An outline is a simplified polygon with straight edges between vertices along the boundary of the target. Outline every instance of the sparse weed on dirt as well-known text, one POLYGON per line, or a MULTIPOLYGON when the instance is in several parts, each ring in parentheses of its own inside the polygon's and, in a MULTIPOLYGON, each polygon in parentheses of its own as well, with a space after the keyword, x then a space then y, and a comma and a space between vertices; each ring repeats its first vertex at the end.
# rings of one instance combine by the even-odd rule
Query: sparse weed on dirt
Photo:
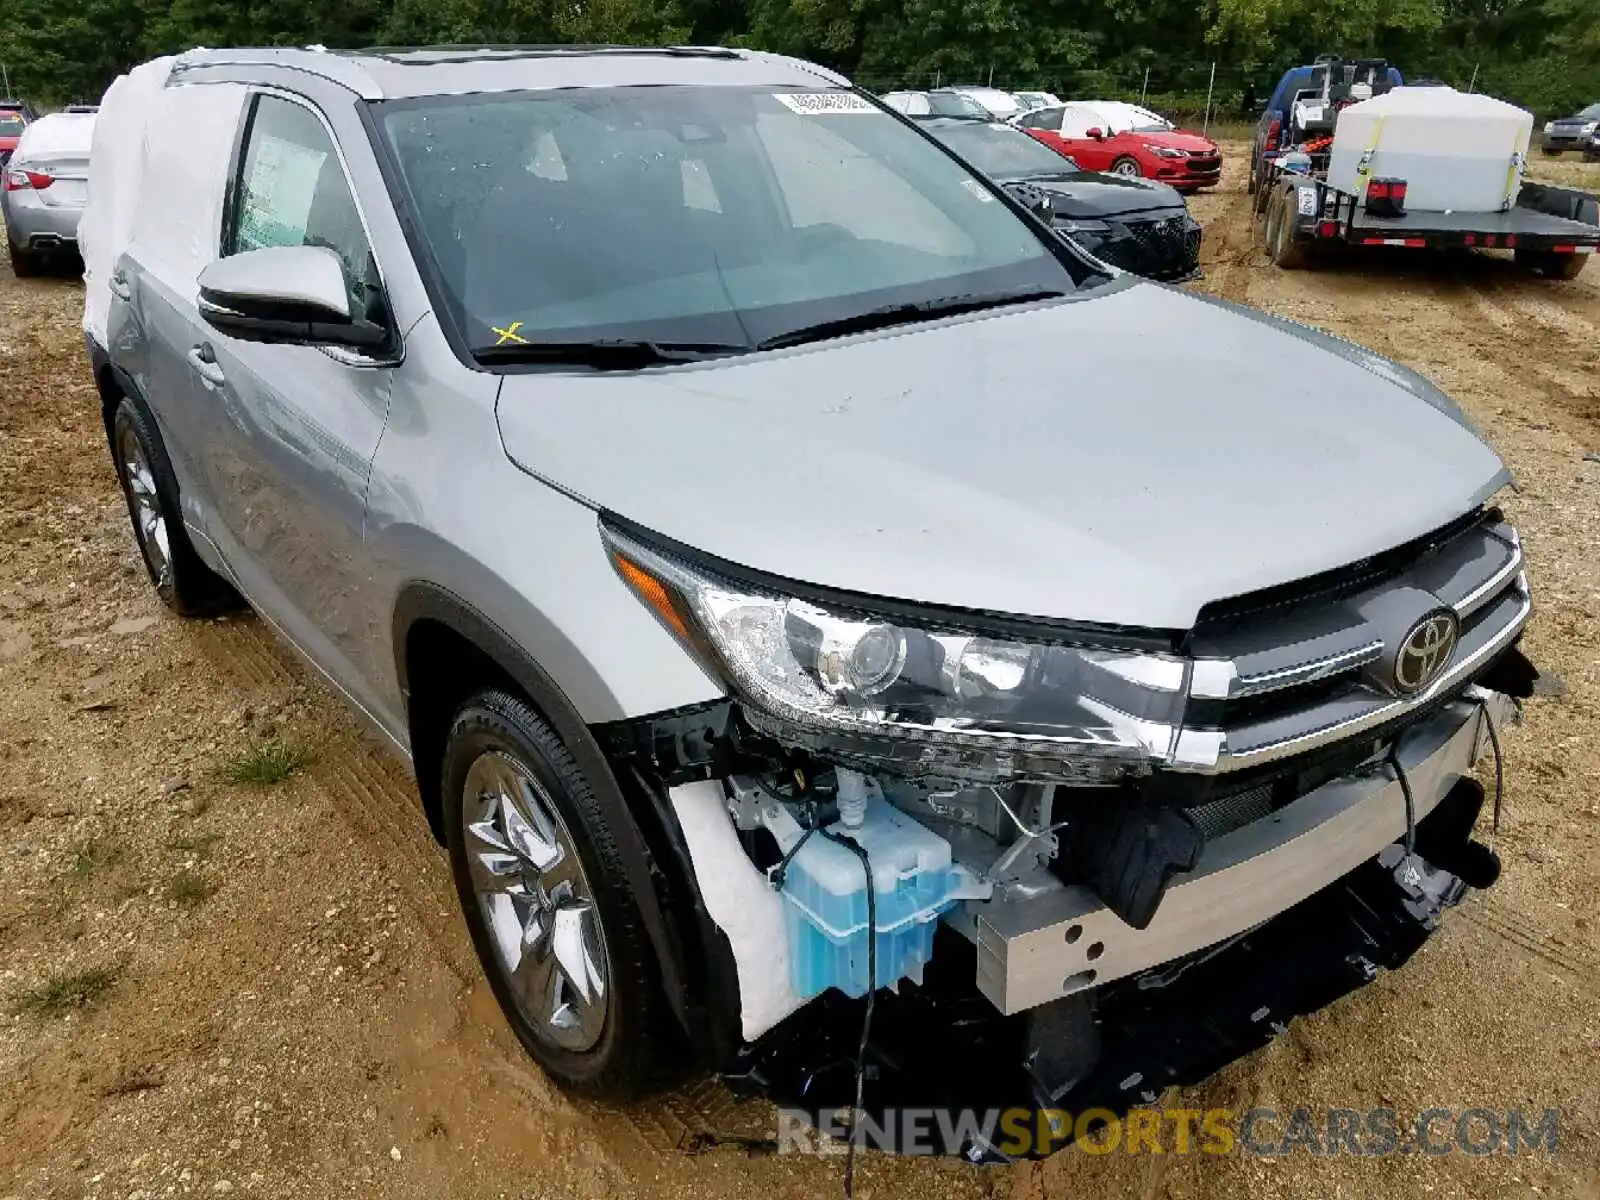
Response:
POLYGON ((276 739, 259 742, 224 764, 221 774, 224 780, 233 784, 261 787, 269 786, 282 782, 304 767, 310 760, 310 753, 303 747, 276 739))
POLYGON ((165 890, 166 898, 185 908, 194 908, 205 902, 211 895, 214 889, 200 872, 186 869, 177 873, 169 882, 165 890))
POLYGON ((89 1007, 101 998, 113 985, 117 976, 116 968, 101 966, 52 976, 40 984, 16 995, 9 1006, 13 1015, 29 1015, 50 1018, 61 1017, 73 1011, 89 1007))
POLYGON ((123 857, 123 847, 101 838, 91 837, 75 852, 68 874, 75 879, 83 879, 114 865, 123 857))
POLYGON ((222 835, 214 832, 206 832, 187 836, 177 837, 168 842, 168 848, 173 851, 203 856, 209 852, 222 835))

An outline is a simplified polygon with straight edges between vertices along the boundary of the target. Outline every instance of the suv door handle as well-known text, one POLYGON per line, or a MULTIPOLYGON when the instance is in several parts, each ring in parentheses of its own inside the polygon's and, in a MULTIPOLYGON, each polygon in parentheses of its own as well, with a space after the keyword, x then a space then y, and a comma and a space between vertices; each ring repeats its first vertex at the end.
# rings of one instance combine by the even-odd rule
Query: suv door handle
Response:
POLYGON ((123 300, 132 300, 132 290, 126 278, 120 271, 109 277, 109 288, 112 293, 123 300))
POLYGON ((202 344, 192 348, 187 354, 187 360, 191 366, 209 386, 216 387, 222 386, 226 381, 226 376, 216 359, 212 347, 208 344, 202 344))

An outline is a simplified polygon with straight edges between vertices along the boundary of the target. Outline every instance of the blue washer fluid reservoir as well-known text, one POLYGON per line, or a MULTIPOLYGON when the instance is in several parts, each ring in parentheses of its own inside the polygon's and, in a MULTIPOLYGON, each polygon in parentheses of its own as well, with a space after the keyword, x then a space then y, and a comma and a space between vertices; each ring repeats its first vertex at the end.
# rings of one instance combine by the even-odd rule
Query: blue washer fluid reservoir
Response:
MULTIPOLYGON (((839 769, 841 820, 828 827, 830 832, 852 838, 868 852, 876 894, 877 987, 892 986, 903 978, 921 982, 924 966, 931 957, 937 917, 961 899, 988 899, 993 886, 952 861, 950 843, 883 799, 875 782, 859 774, 839 769)), ((804 842, 787 867, 782 892, 790 951, 791 983, 798 996, 811 997, 832 986, 855 998, 868 990, 868 922, 866 876, 861 859, 848 848, 814 834, 804 842)), ((805 832, 783 806, 769 803, 763 811, 763 820, 786 854, 805 832)))

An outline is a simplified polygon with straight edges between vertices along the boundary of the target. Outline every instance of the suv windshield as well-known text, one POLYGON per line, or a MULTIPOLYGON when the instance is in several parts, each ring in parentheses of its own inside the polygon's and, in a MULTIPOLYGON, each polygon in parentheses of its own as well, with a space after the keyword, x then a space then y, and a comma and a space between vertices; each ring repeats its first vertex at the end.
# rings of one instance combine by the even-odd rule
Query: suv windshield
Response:
POLYGON ((568 89, 383 102, 375 106, 410 208, 431 257, 435 287, 473 354, 538 344, 604 341, 744 350, 816 328, 846 328, 872 313, 944 310, 980 298, 1068 292, 1105 278, 1094 267, 1052 246, 993 192, 925 137, 854 92, 660 86, 568 89))
POLYGON ((1580 111, 1578 115, 1581 119, 1588 120, 1600 120, 1600 102, 1589 106, 1580 111))
POLYGON ((1073 161, 1051 149, 1033 137, 1009 126, 990 123, 974 124, 930 126, 930 132, 960 156, 994 179, 1003 180, 1069 173, 1078 169, 1073 161))

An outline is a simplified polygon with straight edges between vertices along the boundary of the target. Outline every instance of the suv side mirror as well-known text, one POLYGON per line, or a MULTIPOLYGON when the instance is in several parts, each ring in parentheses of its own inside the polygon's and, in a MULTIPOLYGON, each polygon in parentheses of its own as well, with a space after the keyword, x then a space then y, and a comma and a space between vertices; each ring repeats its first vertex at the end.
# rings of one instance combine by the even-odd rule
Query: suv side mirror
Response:
POLYGON ((1086 131, 1086 136, 1091 139, 1096 140, 1103 140, 1105 135, 1103 130, 1098 127, 1092 127, 1086 131))
POLYGON ((248 251, 213 261, 198 276, 200 316, 216 330, 243 340, 267 343, 306 345, 335 345, 367 350, 379 349, 389 341, 385 328, 353 315, 341 260, 336 251, 320 246, 289 246, 248 251))

